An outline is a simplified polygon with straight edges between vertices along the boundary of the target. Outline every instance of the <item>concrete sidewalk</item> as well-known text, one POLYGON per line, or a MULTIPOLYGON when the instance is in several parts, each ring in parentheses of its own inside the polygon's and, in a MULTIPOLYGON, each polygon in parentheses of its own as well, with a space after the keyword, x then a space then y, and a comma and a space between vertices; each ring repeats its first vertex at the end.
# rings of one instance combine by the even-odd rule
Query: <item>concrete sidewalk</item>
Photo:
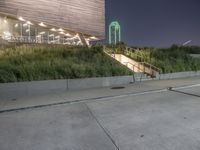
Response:
POLYGON ((200 78, 189 78, 187 79, 171 80, 150 82, 146 82, 125 86, 125 89, 115 90, 108 88, 96 89, 77 91, 71 91, 64 93, 56 93, 35 97, 23 98, 11 101, 7 100, 0 103, 1 110, 30 107, 29 109, 21 109, 14 111, 0 113, 0 150, 181 150, 200 150, 200 78), (197 84, 197 87, 189 86, 186 88, 179 88, 174 91, 167 90, 166 87, 176 87, 190 85, 197 84), (41 107, 33 107, 44 104, 49 104, 49 106, 41 107), (65 102, 57 105, 51 105, 59 102, 65 102))
POLYGON ((200 77, 196 77, 194 78, 190 78, 171 80, 150 81, 143 82, 139 82, 132 84, 128 85, 124 85, 125 88, 116 90, 111 89, 111 87, 103 88, 91 89, 81 90, 77 90, 47 94, 38 96, 25 97, 17 99, 5 100, 0 100, 0 111, 11 109, 24 108, 28 107, 32 107, 40 105, 47 105, 57 103, 69 102, 85 100, 93 100, 98 98, 105 97, 120 95, 124 95, 132 93, 138 93, 147 91, 158 90, 164 89, 168 87, 174 87, 190 85, 195 84, 200 84, 200 77))

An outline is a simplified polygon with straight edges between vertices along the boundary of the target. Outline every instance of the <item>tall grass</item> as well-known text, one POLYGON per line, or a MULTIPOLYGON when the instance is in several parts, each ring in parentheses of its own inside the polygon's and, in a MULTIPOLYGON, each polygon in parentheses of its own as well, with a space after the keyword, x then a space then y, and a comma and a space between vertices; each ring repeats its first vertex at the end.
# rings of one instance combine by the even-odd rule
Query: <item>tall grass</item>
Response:
POLYGON ((200 54, 200 47, 194 46, 179 46, 173 45, 172 47, 164 49, 154 48, 134 48, 131 53, 126 51, 125 48, 126 50, 124 43, 119 43, 119 45, 115 46, 108 45, 107 48, 111 49, 117 53, 122 53, 130 57, 135 60, 139 61, 139 62, 143 61, 151 64, 161 69, 163 73, 181 72, 186 71, 196 71, 200 70, 200 58, 194 58, 189 55, 192 54, 200 54))
POLYGON ((162 69, 164 73, 178 72, 189 71, 196 71, 200 70, 200 59, 198 58, 194 58, 189 55, 192 53, 196 53, 196 54, 200 53, 200 49, 197 47, 184 47, 172 46, 171 48, 165 49, 148 49, 143 51, 144 54, 147 54, 147 57, 149 57, 148 61, 158 67, 162 69))
POLYGON ((128 75, 132 73, 128 69, 112 59, 104 53, 101 47, 94 47, 90 48, 84 47, 69 47, 61 45, 24 45, 11 48, 0 48, 0 83, 11 82, 27 81, 40 80, 63 79, 68 79, 94 77, 102 77, 113 76, 128 75))
POLYGON ((163 73, 181 72, 186 71, 195 71, 200 70, 200 59, 196 58, 193 58, 189 55, 192 53, 200 53, 200 49, 195 49, 195 47, 182 47, 172 46, 171 48, 165 49, 154 49, 152 48, 141 50, 141 52, 143 56, 145 61, 156 66, 156 67, 161 68, 163 73))

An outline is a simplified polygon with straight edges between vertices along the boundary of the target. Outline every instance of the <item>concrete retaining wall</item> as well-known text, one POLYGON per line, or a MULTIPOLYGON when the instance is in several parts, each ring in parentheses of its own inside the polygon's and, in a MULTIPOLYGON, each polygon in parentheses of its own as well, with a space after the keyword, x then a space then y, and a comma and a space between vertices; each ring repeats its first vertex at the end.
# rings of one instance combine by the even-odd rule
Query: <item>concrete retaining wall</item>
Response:
POLYGON ((198 72, 182 72, 172 73, 166 74, 162 74, 157 77, 158 78, 161 80, 173 79, 184 78, 191 77, 195 77, 200 76, 200 71, 196 71, 198 72))
POLYGON ((148 76, 141 73, 135 73, 135 81, 137 82, 142 81, 157 80, 162 80, 177 79, 182 78, 195 77, 199 76, 200 78, 200 71, 195 72, 193 71, 189 72, 179 72, 175 73, 163 74, 157 74, 157 77, 152 79, 153 78, 149 78, 148 76))
POLYGON ((193 71, 189 72, 178 72, 174 73, 162 74, 157 74, 157 77, 152 79, 153 78, 151 78, 144 74, 140 73, 135 73, 134 77, 136 82, 144 81, 157 80, 166 80, 175 79, 184 78, 195 77, 200 76, 200 71, 193 71))
POLYGON ((0 84, 0 100, 5 99, 15 99, 21 97, 29 96, 32 95, 47 94, 47 93, 71 90, 84 89, 94 88, 101 87, 115 86, 124 84, 128 84, 134 81, 132 76, 120 76, 118 77, 112 77, 96 78, 76 79, 58 80, 42 81, 24 82, 14 83, 10 83, 0 84))
POLYGON ((164 80, 181 78, 192 77, 200 76, 200 71, 196 72, 185 72, 166 74, 162 74, 157 76, 157 78, 153 79, 152 79, 141 73, 136 73, 133 78, 133 76, 108 77, 100 78, 96 78, 76 79, 59 80, 41 81, 26 82, 14 83, 10 83, 0 84, 0 100, 9 99, 16 99, 20 97, 23 97, 33 95, 45 94, 55 92, 71 90, 83 89, 96 88, 114 86, 126 84, 129 84, 135 82, 154 80, 164 80))

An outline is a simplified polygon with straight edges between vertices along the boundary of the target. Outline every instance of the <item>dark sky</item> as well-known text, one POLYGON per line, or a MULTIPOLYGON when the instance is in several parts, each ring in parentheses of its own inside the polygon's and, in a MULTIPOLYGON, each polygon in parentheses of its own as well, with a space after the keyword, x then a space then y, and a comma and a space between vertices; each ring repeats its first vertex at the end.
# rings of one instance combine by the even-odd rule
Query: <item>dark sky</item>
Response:
POLYGON ((189 40, 193 40, 192 41, 191 45, 200 45, 200 0, 106 0, 106 21, 107 26, 106 30, 108 33, 108 24, 112 21, 116 20, 120 22, 122 29, 122 41, 131 46, 141 46, 164 47, 168 47, 174 44, 181 44, 189 40))

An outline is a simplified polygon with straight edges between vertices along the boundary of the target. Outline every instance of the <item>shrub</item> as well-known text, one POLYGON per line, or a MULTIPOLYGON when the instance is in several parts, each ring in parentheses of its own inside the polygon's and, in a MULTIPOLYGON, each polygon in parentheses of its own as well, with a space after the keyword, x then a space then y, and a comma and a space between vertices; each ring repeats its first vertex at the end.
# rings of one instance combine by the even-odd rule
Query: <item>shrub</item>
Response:
POLYGON ((94 47, 90 48, 84 47, 72 47, 61 45, 23 45, 15 47, 0 49, 0 83, 11 82, 25 81, 42 80, 59 79, 63 79, 72 78, 70 79, 79 78, 95 77, 116 76, 127 75, 132 73, 128 69, 117 62, 105 54, 102 47, 94 47))

